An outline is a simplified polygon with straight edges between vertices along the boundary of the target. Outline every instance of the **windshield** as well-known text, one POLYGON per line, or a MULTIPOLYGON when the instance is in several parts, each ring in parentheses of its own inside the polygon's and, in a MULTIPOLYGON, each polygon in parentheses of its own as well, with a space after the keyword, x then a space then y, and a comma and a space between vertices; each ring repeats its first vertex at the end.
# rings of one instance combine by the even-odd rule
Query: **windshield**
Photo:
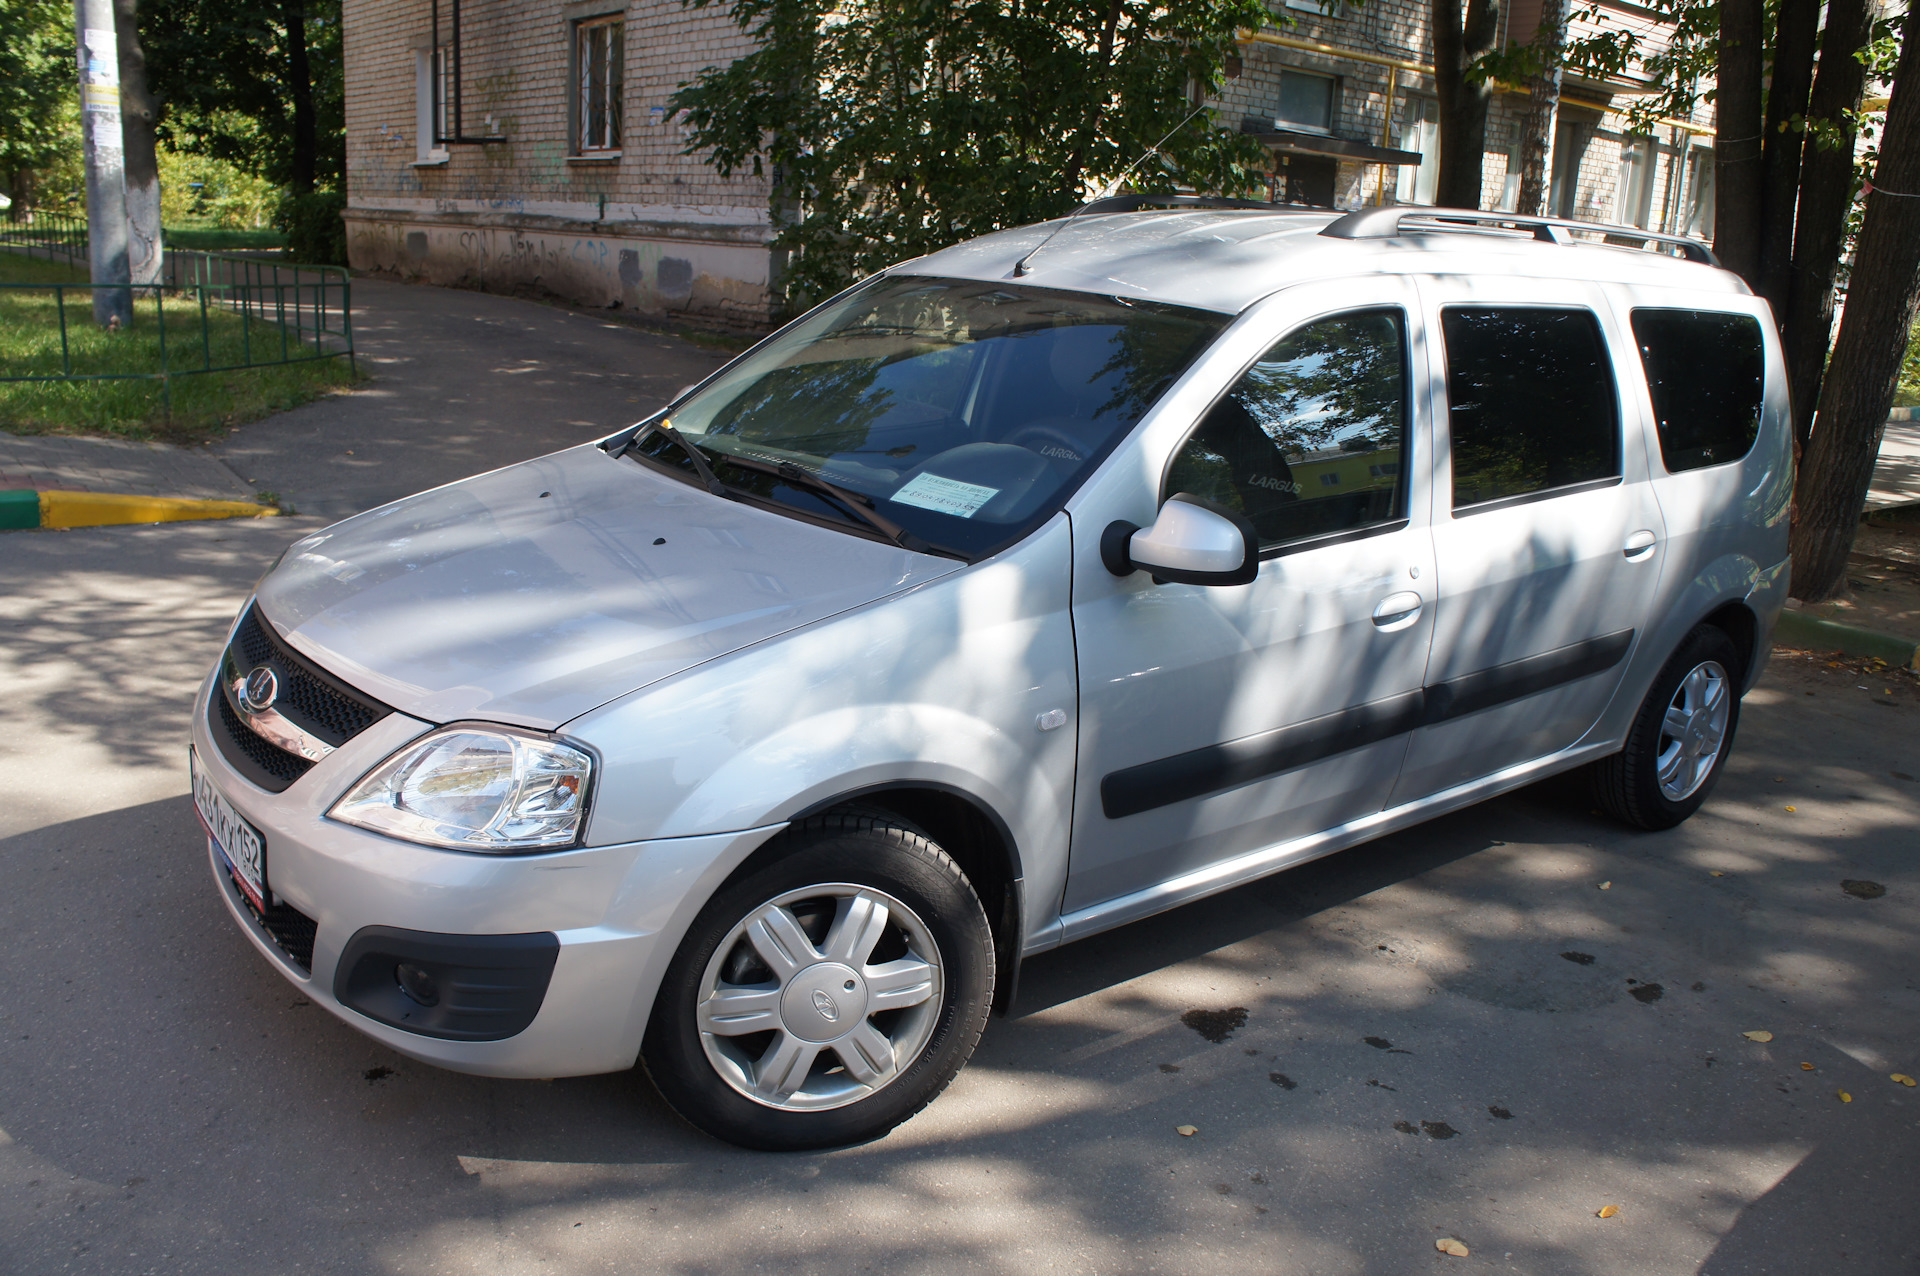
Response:
MULTIPOLYGON (((972 559, 993 553, 1048 517, 1227 323, 1229 316, 1177 307, 999 283, 884 276, 806 317, 750 353, 672 411, 667 420, 683 439, 705 452, 717 477, 728 487, 832 523, 880 534, 836 495, 806 478, 823 480, 930 547, 972 559), (782 465, 806 472, 781 476, 782 465)), ((642 433, 633 450, 655 463, 696 476, 696 464, 668 435, 642 433)))

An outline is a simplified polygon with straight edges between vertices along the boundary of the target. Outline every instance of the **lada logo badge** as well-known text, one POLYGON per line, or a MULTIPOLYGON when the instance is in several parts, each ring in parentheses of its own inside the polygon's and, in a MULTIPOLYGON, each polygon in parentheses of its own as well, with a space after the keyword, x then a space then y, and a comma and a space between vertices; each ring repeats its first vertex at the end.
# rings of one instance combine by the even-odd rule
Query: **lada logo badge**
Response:
POLYGON ((830 1022, 836 1022, 839 1017, 839 1010, 832 998, 825 991, 815 990, 812 995, 812 1001, 815 1008, 823 1018, 830 1022))
POLYGON ((272 707, 276 700, 279 689, 275 673, 265 665, 254 668, 247 676, 241 698, 243 707, 253 713, 262 713, 272 707))

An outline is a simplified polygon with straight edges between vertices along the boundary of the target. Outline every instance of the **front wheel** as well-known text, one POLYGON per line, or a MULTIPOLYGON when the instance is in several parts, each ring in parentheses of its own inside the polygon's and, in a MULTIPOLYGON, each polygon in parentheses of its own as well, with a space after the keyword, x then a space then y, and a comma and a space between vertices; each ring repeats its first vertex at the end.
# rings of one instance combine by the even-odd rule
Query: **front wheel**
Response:
POLYGON ((1596 801, 1614 817, 1645 830, 1659 830, 1677 826, 1699 808, 1715 784, 1731 749, 1739 715, 1738 677, 1745 665, 1735 644, 1721 629, 1703 624, 1692 630, 1657 676, 1630 729, 1623 751, 1595 764, 1592 774, 1596 801))
POLYGON ((796 1150, 858 1143, 883 1135, 936 1097, 968 1059, 985 1025, 994 986, 994 948, 984 912, 966 876, 940 848, 918 831, 871 816, 828 816, 788 833, 790 853, 721 890, 692 923, 663 980, 642 1051, 643 1066, 666 1101, 690 1123, 723 1140, 761 1150, 796 1150))

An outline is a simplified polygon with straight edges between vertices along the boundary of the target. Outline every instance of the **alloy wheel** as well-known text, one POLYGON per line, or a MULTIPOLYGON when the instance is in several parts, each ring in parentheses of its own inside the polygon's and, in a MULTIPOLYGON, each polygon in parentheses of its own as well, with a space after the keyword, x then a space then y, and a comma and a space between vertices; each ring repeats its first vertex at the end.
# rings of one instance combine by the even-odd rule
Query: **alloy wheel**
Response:
POLYGON ((1680 682, 1663 716, 1655 768, 1661 793, 1668 801, 1681 802, 1695 793, 1712 773, 1725 741, 1732 702, 1729 675, 1718 661, 1707 660, 1695 666, 1680 682))

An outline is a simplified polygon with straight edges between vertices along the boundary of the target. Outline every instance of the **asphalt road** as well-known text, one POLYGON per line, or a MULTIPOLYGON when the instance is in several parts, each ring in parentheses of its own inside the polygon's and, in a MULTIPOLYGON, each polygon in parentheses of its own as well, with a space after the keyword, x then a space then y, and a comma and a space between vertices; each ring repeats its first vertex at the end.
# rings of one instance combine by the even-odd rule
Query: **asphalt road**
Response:
POLYGON ((1030 962, 1016 1016, 994 1021, 974 1061, 942 1100, 883 1142, 824 1155, 750 1155, 680 1126, 637 1074, 530 1083, 468 1078, 401 1060, 315 1009, 251 950, 218 903, 185 790, 188 698, 255 575, 309 520, 9 534, 0 546, 0 1261, 5 1273, 1053 1272, 1380 1273, 1465 1269, 1544 1273, 1910 1273, 1920 1266, 1920 1213, 1911 1205, 1920 1098, 1888 1075, 1920 1072, 1914 949, 1918 699, 1911 685, 1780 660, 1746 703, 1736 757, 1709 807, 1682 829, 1649 837, 1613 827, 1563 786, 1531 790, 1030 962), (1880 899, 1848 896, 1842 879, 1884 884, 1880 899))

